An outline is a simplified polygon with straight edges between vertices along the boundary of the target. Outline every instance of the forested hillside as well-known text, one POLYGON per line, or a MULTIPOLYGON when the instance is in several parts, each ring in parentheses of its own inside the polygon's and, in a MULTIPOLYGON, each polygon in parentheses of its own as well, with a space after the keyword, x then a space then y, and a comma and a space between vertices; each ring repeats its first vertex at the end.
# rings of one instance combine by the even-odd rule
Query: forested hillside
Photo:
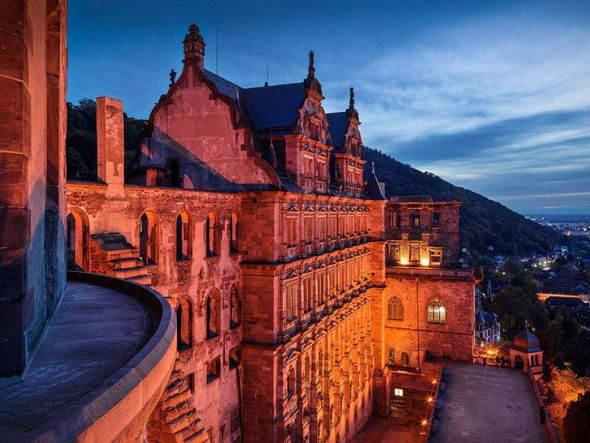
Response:
POLYGON ((462 187, 455 186, 435 175, 422 172, 397 161, 390 156, 377 150, 365 148, 365 157, 369 165, 373 161, 379 179, 386 183, 386 196, 428 194, 436 201, 462 201, 460 221, 461 244, 476 255, 487 253, 510 255, 548 251, 561 237, 550 228, 544 227, 509 209, 501 204, 462 187))
MULTIPOLYGON (((435 201, 446 201, 455 200, 463 202, 461 209, 461 238, 463 246, 476 256, 487 253, 510 255, 532 252, 545 252, 559 240, 559 236, 552 230, 541 226, 510 210, 504 206, 466 189, 455 186, 431 174, 421 172, 392 158, 374 149, 366 148, 365 155, 368 164, 374 161, 378 178, 386 183, 387 196, 424 194, 432 196, 435 201)), ((68 168, 68 180, 96 180, 96 104, 93 100, 83 99, 78 105, 68 104, 67 158, 68 168)), ((125 143, 125 159, 126 171, 132 166, 139 145, 142 132, 147 126, 148 122, 124 116, 125 143)))

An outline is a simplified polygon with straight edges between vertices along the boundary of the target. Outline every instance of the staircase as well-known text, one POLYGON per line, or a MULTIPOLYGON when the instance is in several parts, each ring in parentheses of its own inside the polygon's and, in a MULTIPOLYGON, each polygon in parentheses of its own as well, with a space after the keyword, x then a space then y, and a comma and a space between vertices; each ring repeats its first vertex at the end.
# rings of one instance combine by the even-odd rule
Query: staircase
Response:
POLYGON ((91 247, 91 272, 96 272, 146 285, 151 285, 152 280, 139 254, 139 250, 129 243, 124 236, 118 233, 105 233, 91 235, 91 240, 93 244, 91 247))
POLYGON ((160 419, 167 424, 174 436, 175 442, 203 443, 209 442, 208 434, 205 429, 201 420, 193 404, 191 391, 187 380, 181 368, 182 362, 177 358, 169 383, 164 392, 160 400, 158 407, 160 410, 160 419))

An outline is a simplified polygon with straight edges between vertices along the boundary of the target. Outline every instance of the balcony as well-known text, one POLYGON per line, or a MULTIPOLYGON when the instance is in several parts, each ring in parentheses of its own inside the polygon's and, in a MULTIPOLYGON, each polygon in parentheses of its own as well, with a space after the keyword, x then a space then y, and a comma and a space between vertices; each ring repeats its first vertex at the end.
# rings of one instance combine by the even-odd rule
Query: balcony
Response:
POLYGON ((157 292, 131 282, 100 275, 73 272, 68 274, 67 289, 24 378, 17 380, 4 380, 0 386, 0 436, 7 441, 112 441, 125 435, 132 439, 141 435, 150 414, 161 395, 172 371, 176 348, 176 324, 169 305, 157 292))

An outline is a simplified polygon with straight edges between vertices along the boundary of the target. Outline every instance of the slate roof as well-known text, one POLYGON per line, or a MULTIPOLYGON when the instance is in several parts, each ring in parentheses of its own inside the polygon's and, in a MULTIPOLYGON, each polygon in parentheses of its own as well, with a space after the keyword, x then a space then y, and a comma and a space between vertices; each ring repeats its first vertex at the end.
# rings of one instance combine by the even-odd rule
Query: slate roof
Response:
POLYGON ((542 350, 540 347, 539 339, 531 332, 527 329, 526 329, 514 337, 512 347, 513 348, 527 353, 542 352, 542 350))
POLYGON ((306 97, 302 81, 301 83, 297 83, 251 88, 245 88, 241 90, 241 99, 245 102, 248 112, 253 124, 257 131, 275 129, 278 134, 282 130, 290 133, 298 118, 297 110, 301 107, 306 97))
POLYGON ((490 328, 495 326, 498 321, 497 316, 495 313, 482 310, 478 309, 476 309, 476 323, 486 325, 486 327, 490 328))
POLYGON ((237 85, 208 70, 204 70, 205 77, 210 81, 213 82, 216 87, 218 92, 225 95, 233 101, 239 107, 238 99, 240 95, 241 88, 237 85))
POLYGON ((344 146, 346 133, 349 124, 348 119, 345 112, 339 112, 335 113, 328 113, 327 116, 329 124, 328 129, 331 135, 332 143, 336 151, 337 151, 344 146))
POLYGON ((369 174, 369 178, 367 183, 365 187, 365 191, 366 197, 372 200, 387 200, 387 199, 377 177, 374 169, 374 165, 372 165, 372 170, 369 174))

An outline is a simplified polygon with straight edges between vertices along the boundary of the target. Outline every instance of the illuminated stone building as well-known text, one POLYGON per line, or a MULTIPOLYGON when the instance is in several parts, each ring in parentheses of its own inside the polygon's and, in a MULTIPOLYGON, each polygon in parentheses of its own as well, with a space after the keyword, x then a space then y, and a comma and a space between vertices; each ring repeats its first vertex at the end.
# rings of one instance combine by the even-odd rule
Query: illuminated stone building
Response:
POLYGON ((316 75, 314 55, 310 52, 307 76, 300 83, 244 88, 204 69, 205 42, 194 24, 184 38, 183 70, 151 111, 149 132, 142 143, 137 168, 124 179, 122 103, 109 97, 97 99, 97 183, 70 182, 67 186, 67 234, 70 266, 150 285, 165 296, 176 313, 178 328, 176 363, 169 383, 147 426, 149 441, 341 442, 350 440, 372 414, 387 415, 398 367, 412 368, 418 374, 428 356, 470 360, 473 346, 474 272, 458 267, 458 203, 441 203, 422 198, 388 200, 372 169, 365 182, 360 119, 351 89, 348 109, 338 113, 324 112, 322 88, 316 75))

